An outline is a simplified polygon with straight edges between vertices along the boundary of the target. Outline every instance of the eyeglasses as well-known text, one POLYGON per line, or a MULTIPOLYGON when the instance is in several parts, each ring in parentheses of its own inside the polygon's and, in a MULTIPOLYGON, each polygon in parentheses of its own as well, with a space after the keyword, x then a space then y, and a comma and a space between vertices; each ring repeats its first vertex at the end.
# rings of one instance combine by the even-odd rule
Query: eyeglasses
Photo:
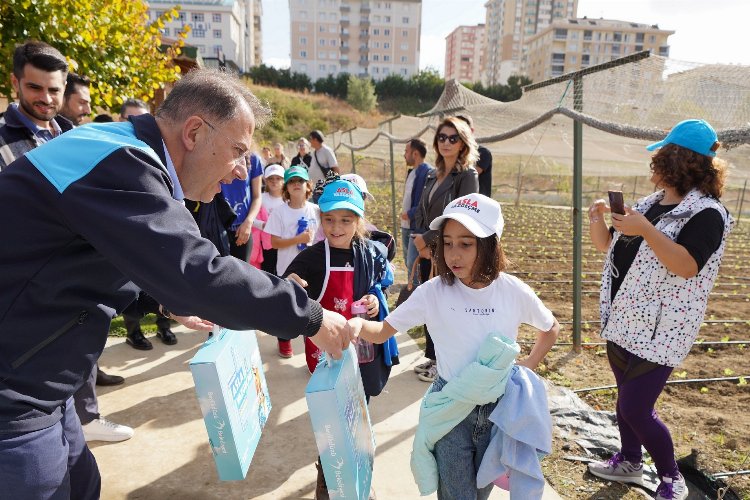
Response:
MULTIPOLYGON (((247 150, 242 148, 235 143, 232 147, 233 147, 234 151, 232 161, 235 167, 244 167, 248 164, 247 154, 247 150)), ((202 117, 200 117, 213 131, 218 133, 216 127, 212 125, 209 121, 202 117)), ((220 135, 231 142, 232 140, 226 136, 220 135)))
POLYGON ((459 134, 448 135, 443 133, 441 133, 437 135, 437 139, 439 143, 443 143, 447 141, 449 141, 451 145, 452 144, 456 144, 460 139, 460 138, 459 134))

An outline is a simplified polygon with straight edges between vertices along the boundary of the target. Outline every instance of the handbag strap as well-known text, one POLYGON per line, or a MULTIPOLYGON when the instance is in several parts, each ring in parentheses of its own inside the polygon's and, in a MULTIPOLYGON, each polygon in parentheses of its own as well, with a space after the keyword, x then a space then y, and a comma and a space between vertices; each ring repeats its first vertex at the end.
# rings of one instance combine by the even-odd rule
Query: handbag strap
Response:
POLYGON ((409 277, 408 279, 407 290, 411 291, 413 288, 413 283, 422 258, 418 256, 415 260, 410 271, 409 277))

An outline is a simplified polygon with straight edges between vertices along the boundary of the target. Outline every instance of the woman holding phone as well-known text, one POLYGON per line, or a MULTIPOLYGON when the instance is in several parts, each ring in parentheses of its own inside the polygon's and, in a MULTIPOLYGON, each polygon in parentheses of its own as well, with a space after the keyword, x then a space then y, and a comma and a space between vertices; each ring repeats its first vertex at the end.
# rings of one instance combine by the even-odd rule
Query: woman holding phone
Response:
MULTIPOLYGON (((455 117, 447 117, 438 125, 432 145, 436 153, 435 169, 427 175, 415 216, 415 228, 414 245, 422 258, 420 272, 422 282, 428 281, 432 266, 431 256, 439 235, 439 231, 429 229, 430 222, 442 215, 445 207, 456 198, 472 193, 477 193, 479 189, 478 174, 474 166, 479 157, 477 144, 470 127, 466 122, 455 117)), ((425 355, 428 361, 415 367, 419 379, 426 382, 433 382, 437 374, 435 350, 429 332, 426 331, 426 342, 425 355)))
POLYGON ((609 480, 640 483, 642 474, 641 445, 649 452, 661 479, 656 500, 682 500, 688 497, 687 488, 675 461, 673 444, 669 430, 656 414, 654 405, 672 371, 689 353, 704 317, 709 293, 716 278, 733 220, 719 200, 724 186, 726 163, 715 157, 719 145, 715 131, 704 120, 686 120, 677 124, 663 140, 647 147, 651 151, 658 149, 651 161, 652 180, 659 191, 637 201, 633 207, 624 206, 624 215, 612 213, 612 228, 606 226, 603 214, 611 210, 604 200, 596 200, 589 209, 591 239, 597 249, 607 253, 601 282, 600 305, 602 328, 601 336, 607 341, 607 355, 618 389, 616 412, 622 448, 609 461, 590 463, 589 470, 593 475, 609 480))

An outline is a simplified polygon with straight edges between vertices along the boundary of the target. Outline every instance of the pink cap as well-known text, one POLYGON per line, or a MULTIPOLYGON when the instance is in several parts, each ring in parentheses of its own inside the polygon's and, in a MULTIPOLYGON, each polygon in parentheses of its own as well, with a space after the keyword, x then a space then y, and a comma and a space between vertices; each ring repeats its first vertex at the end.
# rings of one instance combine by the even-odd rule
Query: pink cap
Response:
POLYGON ((358 314, 366 314, 367 312, 367 307, 365 301, 360 300, 360 301, 353 302, 351 306, 351 314, 355 315, 358 314))

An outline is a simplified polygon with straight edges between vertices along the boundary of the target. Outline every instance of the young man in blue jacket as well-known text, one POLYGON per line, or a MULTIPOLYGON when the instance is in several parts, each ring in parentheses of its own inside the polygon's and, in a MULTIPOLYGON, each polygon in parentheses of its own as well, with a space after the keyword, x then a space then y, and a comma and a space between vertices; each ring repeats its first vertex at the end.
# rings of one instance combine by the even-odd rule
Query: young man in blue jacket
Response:
POLYGON ((177 83, 155 115, 132 117, 129 122, 92 124, 70 131, 19 158, 0 173, 0 232, 6 239, 0 247, 0 484, 10 497, 91 499, 100 495, 100 476, 93 456, 86 445, 72 403, 72 395, 83 382, 103 350, 111 318, 134 300, 139 287, 158 301, 165 316, 180 317, 184 323, 202 324, 195 316, 237 330, 258 329, 286 340, 303 334, 337 358, 352 338, 344 317, 322 309, 300 286, 267 274, 233 257, 221 257, 212 243, 201 237, 194 220, 180 200, 183 196, 209 203, 224 183, 247 176, 246 162, 255 126, 270 114, 235 75, 202 69, 187 74, 177 83))

